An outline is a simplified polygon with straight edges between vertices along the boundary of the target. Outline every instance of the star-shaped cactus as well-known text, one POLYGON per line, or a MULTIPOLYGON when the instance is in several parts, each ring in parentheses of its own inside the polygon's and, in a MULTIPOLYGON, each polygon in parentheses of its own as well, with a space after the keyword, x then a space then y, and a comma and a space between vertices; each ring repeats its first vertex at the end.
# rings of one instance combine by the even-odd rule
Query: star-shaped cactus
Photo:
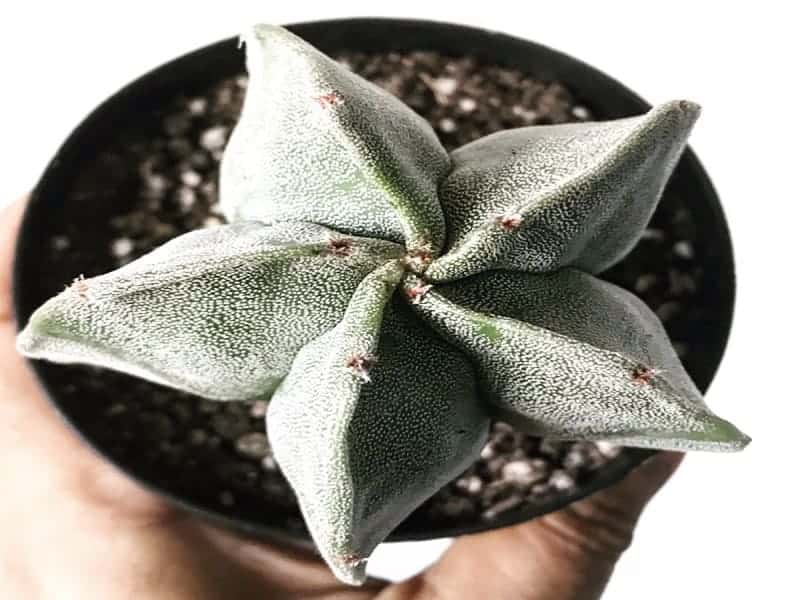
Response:
POLYGON ((630 446, 683 450, 739 450, 750 440, 732 425, 712 414, 678 360, 658 319, 634 295, 592 276, 621 259, 640 236, 684 147, 700 108, 688 101, 668 102, 639 117, 599 123, 527 127, 494 134, 447 154, 428 124, 395 98, 353 74, 281 27, 257 26, 245 35, 250 83, 242 116, 224 155, 220 198, 230 224, 190 233, 109 274, 77 281, 37 310, 18 339, 18 348, 29 357, 102 365, 217 400, 270 399, 267 424, 276 459, 297 494, 304 517, 321 554, 341 580, 362 583, 368 555, 411 511, 476 460, 493 416, 500 416, 539 436, 583 440, 610 440, 630 446))

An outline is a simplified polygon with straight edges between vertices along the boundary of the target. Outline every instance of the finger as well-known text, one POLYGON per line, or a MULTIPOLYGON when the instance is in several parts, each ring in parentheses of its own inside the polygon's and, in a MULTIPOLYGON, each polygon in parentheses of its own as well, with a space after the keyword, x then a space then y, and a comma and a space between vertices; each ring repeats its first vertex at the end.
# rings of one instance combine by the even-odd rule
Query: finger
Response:
POLYGON ((515 526, 457 539, 443 557, 426 572, 404 584, 407 597, 424 597, 425 592, 443 598, 482 598, 486 597, 540 600, 586 600, 599 598, 619 556, 629 545, 636 522, 648 502, 676 470, 682 458, 682 454, 662 452, 645 462, 621 482, 554 513, 515 526))
MULTIPOLYGON (((661 452, 646 461, 621 482, 615 486, 600 491, 585 500, 573 504, 570 508, 579 516, 587 520, 604 522, 617 521, 622 525, 626 521, 631 531, 647 504, 670 478, 682 462, 684 454, 676 452, 661 452)), ((621 546, 620 551, 625 549, 621 546)))
MULTIPOLYGON (((3 369, 0 375, 0 447, 6 459, 6 466, 14 465, 12 459, 22 457, 29 462, 36 460, 41 451, 55 446, 62 448, 63 440, 70 438, 41 393, 24 360, 15 349, 16 328, 13 318, 12 280, 13 276, 13 264, 17 235, 28 198, 22 198, 0 210, 0 359, 3 369)), ((54 458, 65 457, 65 453, 54 453, 54 458)), ((41 464, 40 471, 47 470, 47 464, 41 464)))
POLYGON ((12 279, 14 251, 18 231, 28 198, 24 197, 2 209, 0 213, 0 322, 4 323, 12 320, 13 313, 12 300, 12 279))
POLYGON ((15 348, 16 329, 13 317, 12 280, 14 253, 18 230, 28 198, 22 198, 0 210, 0 362, 3 366, 0 376, 0 453, 4 458, 0 472, 11 480, 26 471, 38 475, 26 478, 26 487, 14 486, 10 492, 20 494, 24 491, 45 495, 44 489, 30 489, 41 483, 54 469, 48 464, 39 460, 42 448, 47 448, 62 436, 56 417, 50 411, 24 361, 15 348))
POLYGON ((17 235, 28 198, 24 197, 0 210, 0 356, 3 366, 1 390, 5 391, 4 398, 10 398, 12 394, 16 396, 31 394, 35 395, 37 390, 21 358, 14 348, 15 328, 13 316, 13 265, 17 235))
POLYGON ((12 283, 13 263, 17 235, 28 198, 22 198, 0 211, 0 362, 3 366, 0 376, 0 456, 4 457, 4 467, 15 476, 9 480, 19 481, 22 473, 35 473, 36 477, 26 476, 27 486, 19 489, 20 493, 45 497, 54 495, 56 490, 101 505, 113 505, 137 518, 141 516, 146 519, 164 514, 166 506, 95 455, 67 428, 44 396, 24 360, 15 347, 16 327, 13 317, 12 283), (40 489, 34 491, 33 484, 39 485, 40 489))

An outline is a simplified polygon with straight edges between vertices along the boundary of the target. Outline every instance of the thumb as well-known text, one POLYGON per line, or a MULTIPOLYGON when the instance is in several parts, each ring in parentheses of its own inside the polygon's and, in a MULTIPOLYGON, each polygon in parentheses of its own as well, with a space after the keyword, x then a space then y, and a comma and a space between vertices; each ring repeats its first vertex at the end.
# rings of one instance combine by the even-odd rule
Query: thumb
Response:
POLYGON ((582 547, 584 551, 616 558, 630 545, 636 524, 645 507, 677 469, 685 456, 680 452, 659 452, 633 471, 621 482, 573 504, 563 510, 543 518, 553 530, 556 538, 560 532, 564 542, 570 541, 582 547))
POLYGON ((684 454, 677 452, 669 452, 663 451, 645 461, 641 466, 633 470, 621 483, 606 489, 602 490, 590 497, 573 505, 579 514, 589 515, 597 509, 604 509, 613 510, 613 514, 607 516, 627 517, 632 528, 646 506, 649 502, 675 472, 683 459, 684 454))
POLYGON ((619 557, 630 544, 636 522, 649 501, 677 469, 683 457, 680 453, 660 452, 632 472, 620 483, 600 491, 561 510, 515 526, 472 536, 465 536, 455 541, 442 558, 427 571, 407 583, 417 589, 428 588, 434 590, 443 598, 512 598, 522 600, 595 600, 600 597, 619 557))

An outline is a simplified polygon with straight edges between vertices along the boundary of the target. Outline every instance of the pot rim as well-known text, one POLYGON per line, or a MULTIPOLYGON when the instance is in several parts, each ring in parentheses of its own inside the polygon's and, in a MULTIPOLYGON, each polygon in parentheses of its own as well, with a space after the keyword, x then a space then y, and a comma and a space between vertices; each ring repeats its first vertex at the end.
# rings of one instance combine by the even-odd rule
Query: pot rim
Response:
MULTIPOLYGON (((438 21, 384 18, 347 18, 294 23, 286 27, 326 52, 349 50, 366 52, 383 51, 433 50, 447 55, 469 55, 485 63, 510 67, 562 82, 580 98, 585 98, 601 120, 629 116, 646 111, 651 106, 628 88, 603 72, 566 54, 534 42, 491 30, 438 21)), ((21 225, 15 251, 13 281, 14 306, 18 329, 29 317, 38 302, 26 291, 28 278, 37 275, 26 267, 38 250, 37 230, 40 216, 58 199, 62 181, 69 179, 69 166, 78 159, 85 139, 100 127, 107 127, 108 117, 117 118, 129 106, 131 98, 142 95, 149 88, 158 88, 162 94, 175 93, 183 78, 172 75, 176 71, 193 74, 199 82, 204 71, 218 72, 196 87, 200 88, 229 75, 219 74, 218 69, 243 68, 243 55, 236 51, 237 37, 231 37, 179 56, 138 77, 105 100, 86 117, 68 137, 44 171, 32 193, 21 225)), ((701 207, 711 225, 719 251, 718 287, 720 297, 727 299, 717 314, 716 330, 709 335, 715 342, 702 371, 691 374, 702 391, 707 389, 722 359, 732 322, 735 291, 735 279, 730 235, 718 196, 695 153, 687 148, 673 178, 682 180, 705 205, 701 207)), ((446 526, 433 530, 400 526, 386 541, 411 541, 471 534, 516 524, 558 509, 617 482, 655 452, 647 450, 626 449, 621 458, 616 459, 571 495, 555 497, 538 505, 512 510, 491 521, 478 521, 469 525, 446 526)), ((27 361, 48 399, 71 429, 100 456, 150 491, 189 512, 247 534, 311 548, 311 540, 304 531, 257 523, 250 519, 232 517, 210 507, 184 498, 135 474, 86 436, 62 404, 56 389, 49 389, 40 361, 27 361)))

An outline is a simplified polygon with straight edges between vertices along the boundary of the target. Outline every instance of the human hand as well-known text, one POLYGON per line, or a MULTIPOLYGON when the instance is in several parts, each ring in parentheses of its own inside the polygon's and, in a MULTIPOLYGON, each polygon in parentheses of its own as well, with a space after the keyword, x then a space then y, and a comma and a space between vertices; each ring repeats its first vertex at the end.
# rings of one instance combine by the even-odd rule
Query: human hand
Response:
POLYGON ((341 585, 316 556, 248 539, 197 520, 146 491, 96 455, 65 426, 45 398, 13 345, 16 333, 11 300, 11 268, 15 238, 25 203, 22 199, 0 213, 0 423, 0 480, 4 483, 0 511, 0 598, 110 600, 142 597, 151 600, 236 600, 292 598, 410 600, 414 599, 587 600, 599 598, 618 559, 629 544, 636 521, 649 500, 676 469, 683 455, 662 452, 631 473, 623 482, 557 512, 526 523, 456 540, 440 560, 422 573, 398 585, 372 580, 359 589, 341 585))

